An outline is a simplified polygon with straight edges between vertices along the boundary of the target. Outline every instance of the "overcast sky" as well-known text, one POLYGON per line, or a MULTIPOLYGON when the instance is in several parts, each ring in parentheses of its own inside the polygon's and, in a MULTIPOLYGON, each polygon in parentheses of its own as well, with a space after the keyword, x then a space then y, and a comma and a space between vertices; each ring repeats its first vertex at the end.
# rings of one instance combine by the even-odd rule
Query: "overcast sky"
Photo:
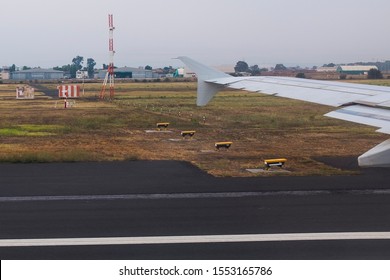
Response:
POLYGON ((112 13, 114 17, 115 33, 114 31, 115 64, 119 66, 141 66, 150 65, 154 68, 171 65, 180 66, 180 61, 170 59, 184 54, 209 65, 234 65, 239 60, 244 60, 251 65, 267 66, 282 63, 291 66, 297 65, 306 66, 319 65, 332 62, 337 63, 379 60, 390 60, 390 1, 386 0, 198 0, 189 1, 181 0, 38 0, 0 0, 1 23, 0 66, 5 65, 52 67, 71 63, 72 58, 78 55, 95 59, 98 68, 108 61, 108 14, 112 13))

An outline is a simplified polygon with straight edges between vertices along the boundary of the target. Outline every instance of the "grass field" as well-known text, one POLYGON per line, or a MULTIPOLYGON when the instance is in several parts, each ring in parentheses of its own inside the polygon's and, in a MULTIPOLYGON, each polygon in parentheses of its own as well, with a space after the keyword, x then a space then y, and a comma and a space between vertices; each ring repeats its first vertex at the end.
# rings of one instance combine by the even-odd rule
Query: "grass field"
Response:
MULTIPOLYGON (((387 139, 386 135, 376 133, 374 128, 331 119, 321 116, 332 109, 331 108, 314 104, 238 91, 222 91, 207 107, 196 107, 196 83, 191 82, 158 83, 121 83, 116 85, 115 101, 98 101, 101 84, 85 84, 85 95, 77 101, 71 109, 64 109, 63 101, 36 92, 35 100, 15 100, 15 85, 0 84, 0 162, 31 162, 141 160, 185 160, 216 176, 270 176, 276 173, 252 174, 244 169, 263 167, 264 158, 284 157, 288 159, 286 169, 290 171, 289 175, 317 175, 352 174, 353 171, 340 170, 314 160, 319 157, 351 156, 356 157, 375 145, 387 139), (214 151, 214 143, 218 141, 232 141, 234 145, 228 150, 214 151), (170 122, 169 132, 145 132, 149 130, 156 131, 156 122, 170 122), (194 139, 182 139, 179 132, 183 130, 196 130, 194 139)), ((56 84, 46 84, 46 88, 55 90, 56 84)))

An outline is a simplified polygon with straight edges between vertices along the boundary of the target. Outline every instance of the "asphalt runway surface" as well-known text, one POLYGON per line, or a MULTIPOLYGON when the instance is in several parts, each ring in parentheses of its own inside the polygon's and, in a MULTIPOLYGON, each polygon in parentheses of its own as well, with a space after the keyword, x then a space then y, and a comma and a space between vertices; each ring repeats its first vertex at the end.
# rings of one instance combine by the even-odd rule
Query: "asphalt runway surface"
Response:
POLYGON ((239 178, 214 178, 186 162, 172 161, 129 161, 125 162, 26 164, 0 164, 0 259, 7 259, 390 259, 390 169, 364 169, 360 175, 299 177, 290 176, 239 178), (296 240, 285 239, 286 234, 305 236, 296 240), (22 245, 8 245, 21 240, 28 242, 22 245), (150 242, 150 238, 159 238, 166 241, 150 242), (350 238, 339 238, 339 234, 358 237, 350 238), (257 238, 270 237, 269 241, 253 240, 257 238), (122 239, 131 240, 121 244, 114 243, 122 239), (318 234, 330 234, 329 239, 323 238, 318 234), (380 236, 373 238, 366 236, 370 233, 380 236), (36 245, 29 244, 38 241, 43 242, 36 245), (131 243, 141 238, 141 243, 131 243), (51 240, 59 243, 50 244, 51 240))

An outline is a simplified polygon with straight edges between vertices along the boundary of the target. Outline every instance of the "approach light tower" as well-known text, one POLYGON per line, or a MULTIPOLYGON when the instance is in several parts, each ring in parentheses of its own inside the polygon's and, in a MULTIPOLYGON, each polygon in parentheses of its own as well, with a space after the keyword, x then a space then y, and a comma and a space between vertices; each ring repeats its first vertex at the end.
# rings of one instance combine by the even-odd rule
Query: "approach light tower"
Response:
POLYGON ((115 55, 114 47, 113 34, 115 27, 114 29, 113 20, 113 15, 109 13, 108 17, 109 23, 109 64, 103 84, 100 94, 100 99, 104 99, 105 97, 105 91, 107 84, 107 82, 109 82, 110 94, 110 99, 111 101, 114 97, 114 53, 115 55))

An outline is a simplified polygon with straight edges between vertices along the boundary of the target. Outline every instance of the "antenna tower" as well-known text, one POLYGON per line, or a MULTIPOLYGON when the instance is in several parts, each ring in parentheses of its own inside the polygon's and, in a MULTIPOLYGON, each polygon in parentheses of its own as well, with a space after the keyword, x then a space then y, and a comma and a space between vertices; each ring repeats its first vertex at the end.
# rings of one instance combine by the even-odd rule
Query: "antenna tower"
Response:
POLYGON ((105 91, 107 84, 108 81, 109 83, 110 99, 111 101, 114 97, 114 53, 115 55, 113 40, 113 32, 115 28, 113 25, 113 15, 109 13, 108 17, 109 23, 109 63, 105 78, 103 84, 100 94, 100 99, 104 99, 105 97, 105 91))

